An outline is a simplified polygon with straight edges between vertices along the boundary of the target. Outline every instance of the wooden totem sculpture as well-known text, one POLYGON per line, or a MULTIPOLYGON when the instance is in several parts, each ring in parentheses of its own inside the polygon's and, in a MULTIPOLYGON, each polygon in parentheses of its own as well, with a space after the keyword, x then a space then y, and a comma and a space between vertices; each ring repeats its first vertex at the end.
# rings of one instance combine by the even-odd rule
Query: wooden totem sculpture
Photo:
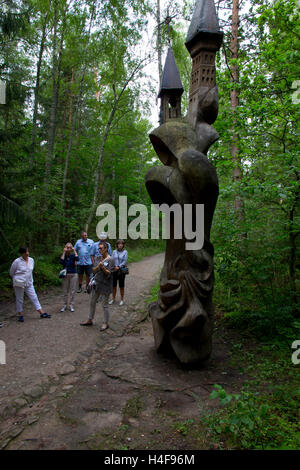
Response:
POLYGON ((198 204, 204 204, 204 243, 201 249, 187 250, 184 236, 180 239, 174 236, 174 220, 170 222, 171 238, 166 241, 165 259, 160 279, 160 289, 157 302, 152 303, 149 308, 153 326, 156 351, 161 352, 172 351, 182 363, 197 363, 209 358, 212 348, 212 335, 214 310, 212 302, 212 295, 214 283, 213 260, 213 247, 210 241, 210 231, 218 194, 218 181, 216 171, 207 156, 208 149, 218 138, 218 134, 211 125, 216 119, 218 112, 218 92, 216 84, 215 56, 222 43, 223 34, 220 30, 213 0, 198 0, 187 35, 186 46, 192 58, 192 71, 191 76, 188 115, 182 118, 180 102, 183 89, 176 63, 171 49, 169 49, 163 74, 159 96, 161 100, 160 126, 150 133, 150 139, 157 154, 164 166, 153 167, 147 174, 145 180, 147 189, 154 204, 180 204, 182 208, 186 204, 192 204, 194 216, 198 204))

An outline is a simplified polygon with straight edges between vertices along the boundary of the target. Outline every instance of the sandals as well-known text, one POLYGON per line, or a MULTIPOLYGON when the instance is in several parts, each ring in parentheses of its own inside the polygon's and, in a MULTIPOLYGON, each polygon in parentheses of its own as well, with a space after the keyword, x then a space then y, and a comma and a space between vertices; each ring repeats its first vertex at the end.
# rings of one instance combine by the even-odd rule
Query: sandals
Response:
POLYGON ((93 324, 92 320, 87 320, 86 322, 80 323, 80 326, 93 326, 93 324))
POLYGON ((51 315, 47 313, 43 312, 45 313, 40 314, 40 318, 51 318, 51 315))
POLYGON ((107 324, 103 324, 100 329, 100 331, 104 331, 109 328, 109 325, 107 324))

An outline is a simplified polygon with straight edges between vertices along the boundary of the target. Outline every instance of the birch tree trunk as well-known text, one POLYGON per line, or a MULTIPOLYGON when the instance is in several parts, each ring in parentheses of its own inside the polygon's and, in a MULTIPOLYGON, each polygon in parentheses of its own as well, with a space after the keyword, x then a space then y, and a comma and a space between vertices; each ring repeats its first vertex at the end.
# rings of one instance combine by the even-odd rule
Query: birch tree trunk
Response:
POLYGON ((162 47, 161 26, 161 15, 160 0, 157 0, 156 18, 157 26, 157 39, 156 44, 157 48, 158 60, 159 83, 160 84, 161 83, 162 73, 162 47))
MULTIPOLYGON (((231 109, 233 116, 232 143, 232 148, 231 153, 234 164, 233 175, 233 180, 237 183, 241 181, 242 175, 241 164, 239 152, 239 135, 237 129, 237 120, 236 116, 237 108, 239 105, 239 97, 237 87, 239 80, 239 71, 237 62, 233 62, 231 65, 231 82, 234 84, 230 94, 231 109)), ((233 0, 232 9, 232 25, 231 30, 230 53, 230 58, 235 61, 238 59, 239 46, 238 42, 239 26, 239 0, 233 0)), ((239 219, 243 221, 243 203, 241 197, 236 192, 235 197, 234 205, 236 213, 239 219)))
POLYGON ((39 52, 39 56, 37 66, 37 70, 35 87, 34 94, 34 107, 33 111, 32 130, 30 150, 29 164, 29 168, 32 169, 34 165, 35 142, 37 130, 37 116, 39 100, 40 77, 42 60, 43 55, 45 46, 46 34, 46 30, 48 18, 47 14, 44 22, 43 26, 41 42, 39 52))

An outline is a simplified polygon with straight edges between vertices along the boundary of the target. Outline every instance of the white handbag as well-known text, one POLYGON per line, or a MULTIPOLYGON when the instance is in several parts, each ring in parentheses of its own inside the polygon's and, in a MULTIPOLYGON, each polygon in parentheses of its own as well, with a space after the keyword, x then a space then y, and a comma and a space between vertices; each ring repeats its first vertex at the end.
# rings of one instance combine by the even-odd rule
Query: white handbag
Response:
POLYGON ((59 278, 65 278, 67 275, 67 269, 62 269, 64 270, 61 270, 59 274, 59 278))
POLYGON ((25 288, 25 280, 15 279, 13 281, 13 285, 14 287, 18 287, 25 288))

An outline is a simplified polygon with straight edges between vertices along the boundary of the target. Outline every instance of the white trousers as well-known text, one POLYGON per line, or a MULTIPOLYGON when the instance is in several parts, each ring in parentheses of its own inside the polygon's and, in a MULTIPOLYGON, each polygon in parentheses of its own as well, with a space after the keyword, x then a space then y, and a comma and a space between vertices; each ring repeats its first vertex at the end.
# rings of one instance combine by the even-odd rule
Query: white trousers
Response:
POLYGON ((16 298, 16 312, 20 314, 23 310, 24 292, 25 292, 33 304, 36 310, 40 310, 41 308, 38 298, 33 285, 24 288, 20 287, 14 287, 15 294, 16 298))

